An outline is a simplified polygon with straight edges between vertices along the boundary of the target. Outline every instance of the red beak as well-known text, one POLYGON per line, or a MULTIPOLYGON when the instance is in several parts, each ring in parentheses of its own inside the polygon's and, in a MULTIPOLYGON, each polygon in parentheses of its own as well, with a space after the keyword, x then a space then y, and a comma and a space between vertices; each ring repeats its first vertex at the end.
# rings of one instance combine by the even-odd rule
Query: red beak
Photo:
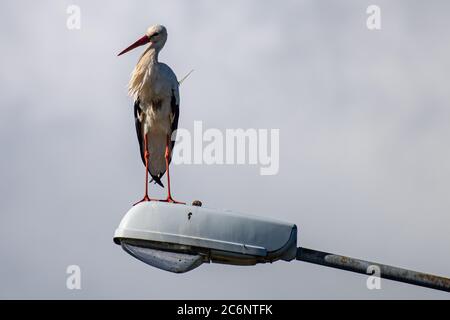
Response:
POLYGON ((150 40, 148 36, 146 35, 144 36, 128 47, 118 54, 118 56, 119 56, 138 47, 146 44, 150 42, 150 40))

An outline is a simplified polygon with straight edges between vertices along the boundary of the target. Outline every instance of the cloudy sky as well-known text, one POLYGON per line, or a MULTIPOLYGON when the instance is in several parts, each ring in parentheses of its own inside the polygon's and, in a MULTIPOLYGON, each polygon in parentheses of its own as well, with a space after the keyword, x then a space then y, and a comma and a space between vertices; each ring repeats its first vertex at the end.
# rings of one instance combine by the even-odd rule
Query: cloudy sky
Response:
MULTIPOLYGON (((1 67, 0 82, 0 198, 0 298, 107 299, 111 298, 180 299, 213 298, 293 299, 308 298, 449 298, 448 294, 384 280, 381 290, 367 290, 365 276, 299 262, 240 267, 210 264, 180 276, 149 267, 131 257, 112 242, 113 233, 124 213, 142 194, 144 172, 137 148, 131 102, 125 91, 129 75, 140 53, 140 49, 119 58, 115 54, 141 36, 149 25, 160 23, 166 25, 170 37, 159 59, 169 64, 180 78, 193 68, 195 72, 182 84, 180 126, 191 130, 195 120, 202 120, 204 128, 280 128, 280 170, 278 175, 261 176, 256 165, 179 165, 172 168, 174 197, 188 202, 200 198, 206 206, 242 211, 296 223, 299 228, 298 245, 446 276, 450 276, 450 123, 450 38, 449 1, 363 1, 183 1, 9 1, 0 4, 1 67), (366 28, 366 9, 371 3, 381 7, 382 30, 372 32, 366 28), (67 265, 79 264, 82 274, 82 290, 66 289, 67 265), (66 8, 73 3, 81 8, 81 30, 68 30, 66 8)), ((151 186, 152 196, 164 196, 164 190, 151 186)))

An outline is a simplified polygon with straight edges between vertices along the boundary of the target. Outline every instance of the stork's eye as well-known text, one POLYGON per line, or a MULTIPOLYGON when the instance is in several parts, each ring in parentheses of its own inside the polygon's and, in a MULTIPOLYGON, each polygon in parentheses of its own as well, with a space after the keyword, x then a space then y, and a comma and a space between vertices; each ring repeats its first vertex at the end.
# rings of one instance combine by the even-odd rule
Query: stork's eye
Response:
POLYGON ((152 33, 152 37, 158 36, 160 34, 157 32, 153 34, 152 33))

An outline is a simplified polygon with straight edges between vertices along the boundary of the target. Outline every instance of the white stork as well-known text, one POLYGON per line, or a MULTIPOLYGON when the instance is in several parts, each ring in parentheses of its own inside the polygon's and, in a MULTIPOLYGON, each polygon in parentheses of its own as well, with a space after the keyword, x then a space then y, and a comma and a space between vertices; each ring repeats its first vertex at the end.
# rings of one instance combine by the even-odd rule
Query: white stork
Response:
POLYGON ((148 197, 148 173, 150 173, 153 181, 163 187, 161 178, 167 170, 168 195, 164 201, 175 203, 180 203, 173 200, 170 187, 169 165, 171 161, 173 145, 172 134, 177 128, 179 115, 179 83, 175 74, 169 66, 158 61, 158 55, 167 40, 167 29, 161 25, 150 26, 145 35, 130 46, 118 54, 119 56, 139 46, 149 44, 139 60, 132 73, 128 87, 130 96, 134 97, 134 111, 136 131, 140 147, 141 158, 146 167, 145 178, 145 193, 143 199, 137 203, 153 200, 148 197))

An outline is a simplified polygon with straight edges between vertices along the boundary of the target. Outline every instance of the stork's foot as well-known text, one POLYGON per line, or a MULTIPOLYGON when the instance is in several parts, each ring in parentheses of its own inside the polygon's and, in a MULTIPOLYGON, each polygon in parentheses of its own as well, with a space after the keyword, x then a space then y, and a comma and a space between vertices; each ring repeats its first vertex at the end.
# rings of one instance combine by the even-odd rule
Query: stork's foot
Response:
POLYGON ((154 199, 149 198, 148 195, 145 195, 141 200, 133 204, 134 207, 136 205, 143 202, 154 201, 154 199))
POLYGON ((187 203, 176 201, 171 197, 170 196, 165 199, 164 199, 158 201, 164 202, 177 204, 181 204, 185 205, 187 203))

